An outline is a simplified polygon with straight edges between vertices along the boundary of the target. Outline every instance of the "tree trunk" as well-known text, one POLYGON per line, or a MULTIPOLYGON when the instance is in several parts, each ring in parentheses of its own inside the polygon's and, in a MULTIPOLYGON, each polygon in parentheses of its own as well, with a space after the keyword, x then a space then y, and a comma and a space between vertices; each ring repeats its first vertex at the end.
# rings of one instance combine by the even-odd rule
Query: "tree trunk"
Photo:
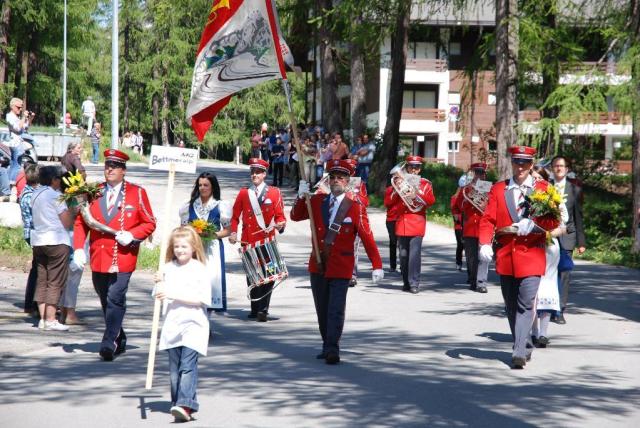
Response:
POLYGON ((366 97, 365 78, 364 53, 362 48, 359 43, 355 42, 351 44, 351 64, 350 71, 351 94, 350 98, 351 104, 351 110, 350 114, 352 131, 354 140, 366 131, 366 97))
POLYGON ((21 56, 21 67, 20 65, 21 73, 21 81, 23 85, 22 99, 26 108, 29 108, 27 104, 28 102, 27 97, 28 99, 28 84, 29 62, 29 49, 30 43, 27 44, 27 49, 22 51, 21 56))
MULTIPOLYGON (((542 98, 545 102, 551 94, 555 91, 559 84, 560 72, 560 65, 558 56, 554 46, 548 46, 542 71, 542 98)), ((557 136, 554 131, 547 131, 546 135, 542 135, 541 144, 538 152, 540 157, 550 157, 555 156, 557 136)), ((559 112, 557 107, 547 107, 543 109, 542 116, 544 118, 554 119, 558 117, 559 112)), ((557 26, 555 13, 549 12, 546 18, 546 26, 554 32, 557 26)), ((555 11, 557 0, 544 0, 544 11, 555 11)))
MULTIPOLYGON (((632 78, 635 88, 632 95, 635 99, 632 120, 632 188, 633 210, 632 234, 634 241, 632 252, 636 254, 640 254, 640 158, 640 59, 635 57, 632 68, 632 78)), ((632 42, 636 44, 640 44, 640 0, 632 0, 630 7, 631 27, 632 42)))
POLYGON ((518 33, 517 0, 496 0, 496 129, 497 151, 497 163, 499 180, 511 177, 511 166, 510 159, 507 153, 507 148, 516 144, 517 138, 518 105, 517 100, 517 69, 519 37, 518 33))
POLYGON ((170 143, 169 138, 169 104, 168 83, 165 78, 163 82, 162 105, 162 114, 161 112, 162 120, 162 126, 161 130, 162 134, 162 146, 169 146, 170 143))
MULTIPOLYGON (((338 89, 337 72, 334 55, 333 38, 331 32, 330 27, 327 23, 323 23, 319 29, 321 66, 322 74, 321 78, 322 100, 322 121, 326 130, 330 132, 342 132, 342 126, 340 112, 340 105, 337 93, 338 89)), ((320 9, 330 10, 332 7, 332 0, 320 0, 320 9)))
POLYGON ((0 85, 5 85, 8 75, 7 71, 8 69, 8 53, 9 39, 8 37, 10 20, 11 10, 9 3, 10 2, 4 1, 0 13, 0 85))
MULTIPOLYGON (((154 93, 152 97, 152 145, 159 145, 159 133, 160 135, 159 126, 159 115, 160 111, 159 94, 154 93)), ((155 81, 158 77, 158 72, 154 67, 153 74, 153 78, 155 81)))
POLYGON ((407 0, 400 0, 398 4, 396 19, 391 48, 391 78, 389 90, 389 100, 387 112, 387 119, 384 131, 382 147, 377 151, 374 161, 376 168, 372 169, 370 178, 371 190, 380 196, 383 196, 387 183, 387 179, 389 172, 396 162, 399 142, 399 131, 402 108, 402 99, 408 47, 408 33, 410 20, 411 2, 407 0))

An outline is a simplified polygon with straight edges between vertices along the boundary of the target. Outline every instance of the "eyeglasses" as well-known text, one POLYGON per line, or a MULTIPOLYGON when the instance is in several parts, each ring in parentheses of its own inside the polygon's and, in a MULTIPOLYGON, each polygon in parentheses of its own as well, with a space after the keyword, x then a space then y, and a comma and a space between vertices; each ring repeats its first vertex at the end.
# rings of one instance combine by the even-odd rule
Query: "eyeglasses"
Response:
POLYGON ((124 166, 120 164, 114 163, 105 163, 104 169, 106 170, 111 169, 124 169, 124 166))
POLYGON ((345 180, 349 178, 348 176, 344 175, 331 175, 330 173, 329 178, 331 180, 345 180))

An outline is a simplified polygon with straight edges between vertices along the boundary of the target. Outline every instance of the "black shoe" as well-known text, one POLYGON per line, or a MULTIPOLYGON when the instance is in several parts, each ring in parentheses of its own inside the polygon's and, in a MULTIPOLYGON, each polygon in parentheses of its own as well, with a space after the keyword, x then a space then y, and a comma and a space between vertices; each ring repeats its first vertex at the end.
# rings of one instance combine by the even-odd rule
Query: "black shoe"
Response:
POLYGON ((538 342, 537 347, 542 348, 546 348, 549 343, 550 342, 548 338, 544 336, 540 336, 538 339, 538 342))
POLYGON ((247 317, 247 318, 252 319, 258 318, 257 317, 257 313, 251 312, 247 317))
POLYGON ((316 355, 316 359, 320 360, 322 359, 326 359, 327 355, 324 351, 316 355))
POLYGON ((420 286, 414 286, 410 288, 410 292, 413 294, 418 294, 420 290, 419 287, 420 286))
POLYGON ((114 355, 114 351, 107 347, 102 347, 99 352, 99 354, 105 362, 106 361, 113 361, 114 355))
POLYGON ((351 287, 355 287, 357 284, 357 278, 353 276, 352 276, 351 280, 349 282, 348 286, 351 287))
POLYGON ((126 341, 122 341, 119 345, 118 343, 115 352, 114 350, 114 355, 118 355, 123 354, 126 352, 126 341))
POLYGON ((563 325, 566 324, 566 321, 563 314, 561 313, 552 321, 555 322, 557 324, 563 325))
POLYGON ((478 290, 477 289, 477 285, 473 284, 469 286, 469 290, 474 291, 478 290))
POLYGON ((532 357, 532 353, 528 353, 526 356, 526 362, 527 362, 531 361, 532 357))
POLYGON ((487 293, 487 288, 484 286, 478 286, 476 290, 476 292, 481 293, 487 293))
POLYGON ((411 290, 412 289, 408 286, 403 286, 402 291, 405 292, 410 292, 411 290))
POLYGON ((334 352, 328 352, 325 358, 326 364, 333 365, 334 365, 340 362, 340 358, 338 354, 334 352))
POLYGON ((532 335, 531 337, 531 341, 534 347, 537 347, 538 345, 538 339, 537 337, 532 335))
POLYGON ((526 364, 526 359, 522 357, 512 357, 512 368, 515 369, 523 369, 526 364))
POLYGON ((386 272, 390 274, 392 273, 396 273, 398 271, 394 268, 391 268, 386 271, 386 272))
POLYGON ((260 322, 267 322, 267 313, 263 311, 257 313, 257 321, 260 322))

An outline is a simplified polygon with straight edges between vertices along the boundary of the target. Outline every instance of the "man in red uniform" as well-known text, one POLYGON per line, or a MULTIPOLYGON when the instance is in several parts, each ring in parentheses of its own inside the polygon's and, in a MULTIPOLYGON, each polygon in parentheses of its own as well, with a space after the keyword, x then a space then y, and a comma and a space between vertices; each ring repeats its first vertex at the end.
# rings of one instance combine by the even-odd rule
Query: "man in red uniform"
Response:
POLYGON ((501 287, 510 327, 514 341, 512 360, 513 368, 523 368, 530 356, 533 348, 530 337, 530 332, 535 314, 535 301, 541 276, 544 275, 546 264, 545 249, 546 235, 528 216, 528 208, 527 197, 536 189, 545 190, 549 184, 545 181, 534 181, 530 172, 536 150, 532 147, 513 146, 508 149, 511 156, 513 177, 494 184, 491 189, 488 203, 479 225, 480 259, 489 262, 493 256, 492 243, 494 232, 509 226, 516 226, 517 233, 497 235, 496 271, 500 276, 501 287))
POLYGON ((90 263, 94 288, 99 296, 105 319, 105 330, 99 352, 104 361, 112 361, 115 355, 126 352, 126 336, 122 326, 126 308, 126 294, 132 273, 135 270, 140 243, 152 234, 156 227, 156 222, 145 190, 141 187, 125 181, 127 155, 119 150, 109 149, 104 152, 105 161, 104 174, 106 182, 102 186, 102 195, 90 203, 89 210, 94 219, 116 231, 114 235, 90 228, 83 217, 79 215, 75 220, 73 240, 74 253, 73 260, 79 266, 85 265, 87 258, 83 249, 88 234, 90 245, 90 263))
POLYGON ((469 283, 469 289, 481 293, 487 293, 486 283, 489 264, 478 260, 478 244, 479 224, 483 213, 478 209, 464 197, 465 192, 471 193, 479 180, 484 180, 486 176, 487 163, 475 163, 470 166, 470 169, 473 173, 473 180, 463 188, 458 193, 455 203, 457 209, 462 215, 464 249, 466 257, 469 283))
POLYGON ((384 200, 384 205, 387 209, 386 216, 386 226, 389 238, 389 258, 390 260, 389 273, 395 273, 397 266, 397 238, 395 230, 398 213, 397 213, 399 205, 392 202, 391 197, 395 191, 392 186, 387 186, 385 191, 384 200))
MULTIPOLYGON (((327 163, 329 173, 331 194, 316 194, 311 197, 311 202, 314 222, 323 264, 318 266, 315 254, 311 254, 309 261, 310 279, 320 332, 323 340, 322 352, 316 358, 325 360, 327 364, 336 364, 340 361, 339 344, 344 325, 346 300, 349 282, 352 276, 354 261, 354 243, 356 236, 360 237, 373 267, 372 280, 377 282, 383 279, 382 262, 370 228, 366 209, 360 201, 345 197, 345 191, 353 168, 343 160, 332 160, 327 163)), ((305 181, 300 181, 298 196, 290 215, 292 221, 300 221, 308 219, 309 215, 304 199, 305 195, 309 193, 309 184, 305 181)))
MULTIPOLYGON (((240 221, 242 221, 242 231, 240 241, 243 246, 261 241, 274 239, 276 230, 282 232, 286 223, 282 196, 279 188, 266 186, 265 180, 269 163, 265 160, 257 158, 250 158, 249 163, 252 184, 247 188, 242 188, 238 194, 234 203, 231 221, 231 233, 228 240, 232 244, 238 242, 237 232, 240 221)), ((257 287, 253 287, 250 292, 251 302, 251 311, 248 317, 252 319, 256 317, 259 322, 266 322, 274 283, 270 282, 257 287)), ((248 279, 246 283, 250 286, 248 279)))
MULTIPOLYGON (((390 202, 397 206, 398 217, 396 221, 396 230, 400 251, 400 259, 403 282, 403 290, 415 294, 419 293, 419 286, 421 267, 421 244, 426 231, 426 210, 435 203, 435 197, 431 183, 424 178, 420 178, 416 188, 411 188, 406 198, 413 201, 413 208, 408 207, 396 192, 392 193, 390 202)), ((421 156, 407 156, 404 167, 406 174, 419 176, 423 161, 421 156)))
POLYGON ((458 271, 462 271, 462 259, 464 247, 463 245, 462 230, 462 215, 456 203, 458 195, 461 193, 467 182, 467 176, 465 173, 458 181, 458 190, 451 196, 450 203, 450 207, 454 223, 454 230, 456 241, 456 268, 458 271))

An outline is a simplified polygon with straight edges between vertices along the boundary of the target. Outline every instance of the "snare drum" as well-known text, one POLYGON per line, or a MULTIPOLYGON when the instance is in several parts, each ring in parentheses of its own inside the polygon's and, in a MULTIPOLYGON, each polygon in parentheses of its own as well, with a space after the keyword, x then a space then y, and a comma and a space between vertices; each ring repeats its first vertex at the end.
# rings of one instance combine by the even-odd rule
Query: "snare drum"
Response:
POLYGON ((251 286, 259 286, 271 282, 280 282, 288 277, 288 273, 286 265, 279 252, 276 239, 272 238, 247 245, 239 249, 244 270, 251 286))

